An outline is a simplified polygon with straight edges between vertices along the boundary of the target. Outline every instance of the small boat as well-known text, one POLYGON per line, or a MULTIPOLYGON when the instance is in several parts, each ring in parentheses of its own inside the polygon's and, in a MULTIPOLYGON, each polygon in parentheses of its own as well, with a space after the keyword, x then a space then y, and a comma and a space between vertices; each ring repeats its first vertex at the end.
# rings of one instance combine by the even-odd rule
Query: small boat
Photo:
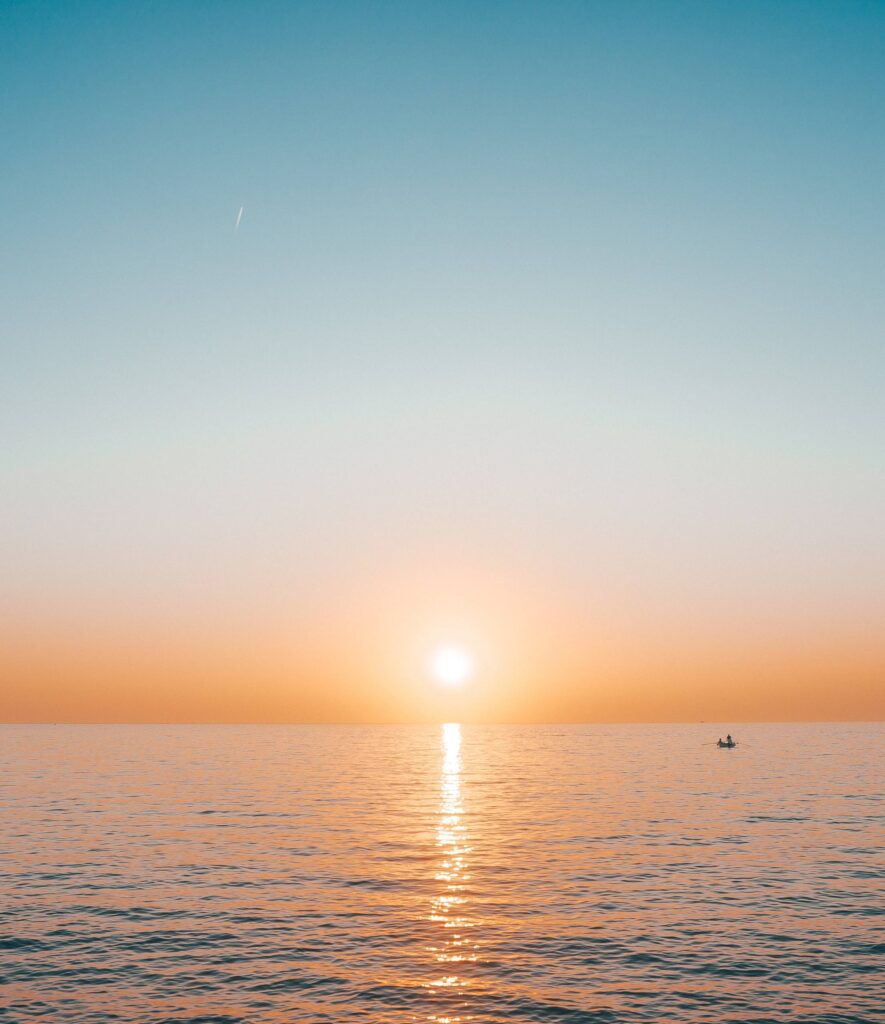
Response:
POLYGON ((737 743, 734 741, 727 742, 719 739, 717 745, 721 748, 725 748, 730 749, 736 747, 737 743))

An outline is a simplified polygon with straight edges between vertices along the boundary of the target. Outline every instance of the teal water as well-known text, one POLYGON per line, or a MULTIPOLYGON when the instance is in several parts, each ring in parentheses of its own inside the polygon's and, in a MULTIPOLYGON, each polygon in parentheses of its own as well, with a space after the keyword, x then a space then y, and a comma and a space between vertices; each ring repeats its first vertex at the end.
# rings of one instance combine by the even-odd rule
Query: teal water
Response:
POLYGON ((721 1022, 851 1024, 883 1020, 882 726, 841 724, 776 726, 292 727, 0 727, 0 1022, 262 1024, 298 1022, 721 1022), (729 728, 741 744, 731 752, 711 745, 729 728))

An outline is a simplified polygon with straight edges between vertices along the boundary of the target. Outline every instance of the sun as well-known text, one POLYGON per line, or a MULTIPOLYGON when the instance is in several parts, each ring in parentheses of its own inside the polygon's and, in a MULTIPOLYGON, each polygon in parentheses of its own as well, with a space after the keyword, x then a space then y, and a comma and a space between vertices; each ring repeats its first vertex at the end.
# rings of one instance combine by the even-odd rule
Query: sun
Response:
POLYGON ((461 647, 448 645, 437 649, 432 655, 430 661, 430 669, 435 679, 440 683, 446 686, 455 687, 460 686, 470 678, 474 670, 474 660, 470 653, 461 647))

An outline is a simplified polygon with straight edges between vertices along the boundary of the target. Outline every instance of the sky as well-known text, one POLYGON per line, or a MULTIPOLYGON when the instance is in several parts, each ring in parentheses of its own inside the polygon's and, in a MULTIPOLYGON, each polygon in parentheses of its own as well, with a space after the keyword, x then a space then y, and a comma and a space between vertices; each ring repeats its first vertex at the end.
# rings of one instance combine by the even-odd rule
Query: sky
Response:
POLYGON ((848 2, 636 2, 0 3, 0 721, 724 721, 882 718, 885 690, 885 4, 848 2), (427 666, 442 645, 467 653, 474 671, 460 687, 441 686, 427 666))

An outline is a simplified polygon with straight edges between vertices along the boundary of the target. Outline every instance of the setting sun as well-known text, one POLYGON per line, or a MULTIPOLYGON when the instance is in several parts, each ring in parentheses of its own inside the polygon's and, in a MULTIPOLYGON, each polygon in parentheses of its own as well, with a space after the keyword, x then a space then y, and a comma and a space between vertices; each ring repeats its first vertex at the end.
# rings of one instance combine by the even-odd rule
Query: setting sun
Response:
POLYGON ((430 667, 434 678, 440 683, 447 686, 459 686, 469 679, 474 670, 474 662, 472 656, 462 648, 454 646, 446 646, 435 651, 431 659, 430 667))

